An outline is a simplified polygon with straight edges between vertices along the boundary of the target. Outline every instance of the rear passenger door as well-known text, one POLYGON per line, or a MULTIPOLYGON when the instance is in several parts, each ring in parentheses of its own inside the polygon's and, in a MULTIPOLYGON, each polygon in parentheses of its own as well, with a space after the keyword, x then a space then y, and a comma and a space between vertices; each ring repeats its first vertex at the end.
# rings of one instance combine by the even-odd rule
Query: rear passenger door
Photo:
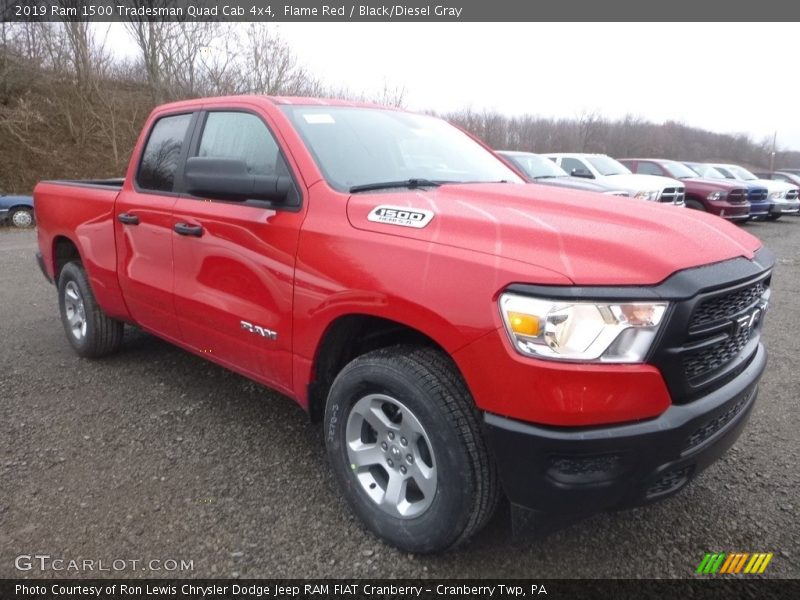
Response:
POLYGON ((179 167, 185 159, 197 115, 189 112, 159 116, 153 123, 132 180, 132 188, 124 187, 115 201, 115 235, 117 251, 117 268, 119 284, 129 311, 135 322, 144 328, 173 341, 179 338, 173 295, 173 208, 179 196, 177 191, 179 167))
MULTIPOLYGON (((298 178, 293 177, 297 202, 292 206, 253 200, 242 202, 216 200, 184 194, 174 206, 175 233, 173 239, 175 305, 183 341, 210 358, 285 391, 291 390, 292 306, 295 256, 304 209, 299 193, 298 178)), ((264 116, 242 110, 211 110, 202 114, 188 156, 243 159, 250 173, 262 175, 293 175, 279 144, 264 116)))

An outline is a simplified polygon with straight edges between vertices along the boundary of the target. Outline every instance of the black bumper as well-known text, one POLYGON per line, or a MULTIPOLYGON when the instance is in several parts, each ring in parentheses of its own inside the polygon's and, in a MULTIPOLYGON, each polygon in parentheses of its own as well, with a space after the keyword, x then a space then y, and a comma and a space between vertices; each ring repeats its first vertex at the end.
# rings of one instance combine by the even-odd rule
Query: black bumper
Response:
POLYGON ((748 365, 735 379, 705 396, 684 405, 674 405, 657 418, 639 423, 589 428, 542 427, 490 414, 485 415, 485 423, 497 462, 504 489, 511 502, 518 507, 549 513, 581 515, 644 504, 673 494, 731 447, 744 428, 756 399, 758 382, 764 370, 767 358, 765 349, 760 345, 748 365))

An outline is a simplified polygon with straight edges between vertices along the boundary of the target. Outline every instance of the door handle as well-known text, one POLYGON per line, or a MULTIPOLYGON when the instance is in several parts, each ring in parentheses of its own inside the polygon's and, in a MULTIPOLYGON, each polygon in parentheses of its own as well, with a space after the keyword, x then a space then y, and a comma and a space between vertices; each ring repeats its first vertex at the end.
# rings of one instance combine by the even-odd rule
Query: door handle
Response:
POLYGON ((133 214, 126 213, 122 213, 117 216, 119 222, 129 225, 138 225, 140 221, 138 216, 133 214))
POLYGON ((174 225, 174 231, 181 235, 187 236, 202 237, 204 229, 201 225, 192 225, 184 223, 178 223, 174 225))

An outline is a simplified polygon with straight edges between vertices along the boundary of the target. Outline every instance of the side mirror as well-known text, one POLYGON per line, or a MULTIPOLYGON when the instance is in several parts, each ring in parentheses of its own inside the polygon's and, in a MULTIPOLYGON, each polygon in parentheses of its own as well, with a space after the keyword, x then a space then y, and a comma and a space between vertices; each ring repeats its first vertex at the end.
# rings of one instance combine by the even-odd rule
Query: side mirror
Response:
POLYGON ((595 178, 589 170, 582 168, 576 168, 571 170, 571 175, 575 177, 588 178, 595 178))
POLYGON ((264 200, 280 203, 287 201, 292 186, 292 179, 287 176, 249 174, 245 161, 238 159, 224 158, 194 157, 186 160, 185 179, 187 191, 194 195, 226 200, 243 201, 250 199, 264 200))

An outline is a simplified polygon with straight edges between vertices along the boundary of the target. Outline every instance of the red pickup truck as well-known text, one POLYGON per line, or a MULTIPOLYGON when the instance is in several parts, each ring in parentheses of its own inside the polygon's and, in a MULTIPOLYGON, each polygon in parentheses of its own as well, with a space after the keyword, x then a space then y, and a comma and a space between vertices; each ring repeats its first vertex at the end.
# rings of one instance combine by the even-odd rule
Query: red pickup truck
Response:
POLYGON ((98 357, 121 349, 125 323, 136 326, 290 396, 322 424, 332 471, 353 511, 382 539, 409 552, 436 552, 464 542, 488 521, 502 493, 510 499, 515 522, 546 526, 557 514, 569 519, 599 511, 648 503, 677 491, 736 441, 751 411, 767 356, 759 340, 774 258, 755 237, 711 215, 611 196, 599 204, 591 193, 525 185, 491 151, 460 130, 436 118, 367 105, 299 98, 229 97, 173 103, 157 108, 145 123, 124 181, 43 181, 35 189, 40 267, 57 288, 61 318, 70 344, 82 357, 98 357))

